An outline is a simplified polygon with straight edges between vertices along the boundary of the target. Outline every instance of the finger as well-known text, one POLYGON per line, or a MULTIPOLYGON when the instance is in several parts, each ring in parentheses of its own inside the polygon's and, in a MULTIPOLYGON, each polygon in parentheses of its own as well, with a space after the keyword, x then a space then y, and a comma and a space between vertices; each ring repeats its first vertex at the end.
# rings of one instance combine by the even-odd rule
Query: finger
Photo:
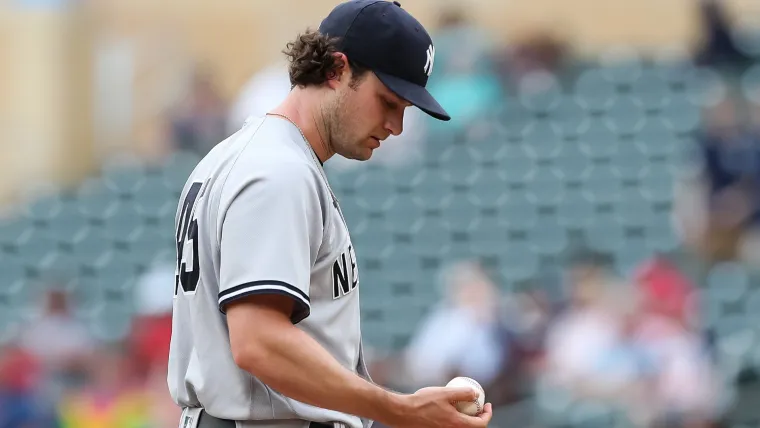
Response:
POLYGON ((483 428, 487 427, 493 416, 492 405, 488 402, 484 407, 481 413, 475 416, 471 416, 464 414, 460 413, 460 421, 463 426, 474 428, 483 428))
POLYGON ((463 427, 474 428, 483 428, 487 427, 491 419, 491 412, 486 413, 485 410, 478 416, 470 416, 459 412, 459 425, 463 427))
POLYGON ((491 403, 487 403, 484 407, 483 411, 477 416, 479 418, 485 420, 486 424, 490 421, 493 415, 493 412, 491 403))
POLYGON ((478 398, 479 394, 480 393, 473 388, 465 387, 459 387, 455 388, 447 388, 447 394, 449 401, 453 402, 458 401, 472 401, 478 398))

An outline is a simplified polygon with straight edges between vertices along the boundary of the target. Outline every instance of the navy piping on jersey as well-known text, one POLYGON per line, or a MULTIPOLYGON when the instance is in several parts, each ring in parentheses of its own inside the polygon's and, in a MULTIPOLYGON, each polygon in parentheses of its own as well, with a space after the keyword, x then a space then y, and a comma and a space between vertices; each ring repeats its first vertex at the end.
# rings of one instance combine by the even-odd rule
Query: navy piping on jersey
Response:
POLYGON ((260 280, 246 283, 221 291, 218 296, 218 300, 219 310, 225 314, 224 306, 231 301, 241 298, 253 295, 270 294, 279 294, 289 297, 295 301, 296 305, 291 316, 291 321, 295 324, 306 318, 310 313, 310 299, 303 291, 292 285, 282 281, 272 280, 260 280))

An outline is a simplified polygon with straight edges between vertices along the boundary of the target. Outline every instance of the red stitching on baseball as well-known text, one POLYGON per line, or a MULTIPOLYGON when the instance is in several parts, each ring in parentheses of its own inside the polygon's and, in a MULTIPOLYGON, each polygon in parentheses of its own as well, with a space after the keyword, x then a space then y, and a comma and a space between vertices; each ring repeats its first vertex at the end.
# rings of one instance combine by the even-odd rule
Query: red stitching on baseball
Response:
MULTIPOLYGON (((468 378, 461 378, 466 381, 475 387, 478 391, 484 395, 485 395, 485 393, 481 385, 472 379, 468 378)), ((471 402, 476 405, 477 409, 477 413, 480 414, 483 410, 483 408, 479 402, 478 398, 477 398, 471 402)), ((460 401, 455 402, 458 403, 462 401, 460 401)))

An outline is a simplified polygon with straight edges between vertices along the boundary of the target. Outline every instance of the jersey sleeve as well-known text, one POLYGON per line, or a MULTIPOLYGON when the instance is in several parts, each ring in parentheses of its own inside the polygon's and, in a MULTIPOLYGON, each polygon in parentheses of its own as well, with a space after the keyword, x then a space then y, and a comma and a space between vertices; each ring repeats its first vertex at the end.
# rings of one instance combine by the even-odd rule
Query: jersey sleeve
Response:
POLYGON ((221 215, 220 250, 220 277, 219 308, 224 314, 226 305, 236 299, 258 294, 279 294, 291 298, 295 304, 291 319, 295 325, 310 314, 309 286, 311 273, 323 236, 323 213, 318 178, 312 169, 300 165, 296 169, 283 166, 271 167, 268 172, 248 181, 238 189, 232 189, 233 195, 221 215))

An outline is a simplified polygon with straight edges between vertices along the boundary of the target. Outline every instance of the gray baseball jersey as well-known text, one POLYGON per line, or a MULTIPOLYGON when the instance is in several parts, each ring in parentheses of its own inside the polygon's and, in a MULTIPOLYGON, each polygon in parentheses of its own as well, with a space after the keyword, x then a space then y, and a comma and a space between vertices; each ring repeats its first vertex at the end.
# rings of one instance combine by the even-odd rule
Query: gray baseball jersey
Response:
POLYGON ((359 279, 355 253, 337 201, 333 200, 321 167, 298 129, 281 117, 266 116, 251 120, 239 131, 215 147, 197 166, 184 186, 176 216, 177 264, 173 310, 173 326, 169 360, 168 382, 172 398, 181 407, 202 407, 210 414, 219 418, 250 422, 238 423, 238 427, 271 425, 279 427, 306 428, 309 421, 341 423, 353 428, 372 425, 357 417, 308 405, 282 395, 236 365, 231 353, 225 310, 227 304, 245 296, 274 293, 290 297, 295 303, 292 322, 316 340, 344 366, 369 380, 362 354, 360 324, 359 279))

